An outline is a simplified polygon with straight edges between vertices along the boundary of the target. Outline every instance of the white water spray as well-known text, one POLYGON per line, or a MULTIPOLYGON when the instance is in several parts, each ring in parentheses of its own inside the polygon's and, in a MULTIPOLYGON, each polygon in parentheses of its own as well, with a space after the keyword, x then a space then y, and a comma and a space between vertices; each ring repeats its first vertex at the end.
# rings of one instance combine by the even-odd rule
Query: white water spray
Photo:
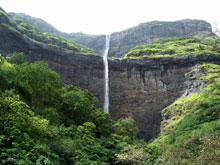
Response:
POLYGON ((105 83, 104 88, 104 111, 105 113, 109 113, 109 75, 108 60, 107 58, 109 49, 110 41, 110 35, 106 35, 106 42, 105 49, 103 57, 104 67, 104 76, 105 80, 104 85, 105 83))

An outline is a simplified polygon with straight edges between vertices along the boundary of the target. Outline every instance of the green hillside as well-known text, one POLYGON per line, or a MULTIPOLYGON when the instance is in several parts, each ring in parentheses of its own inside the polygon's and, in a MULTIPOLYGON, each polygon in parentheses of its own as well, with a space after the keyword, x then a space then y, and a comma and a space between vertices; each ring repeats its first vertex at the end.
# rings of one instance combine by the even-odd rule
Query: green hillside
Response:
POLYGON ((220 163, 220 154, 219 150, 220 144, 220 78, 220 66, 213 64, 205 64, 197 66, 197 69, 200 69, 202 74, 198 79, 202 80, 202 85, 209 84, 208 86, 204 88, 202 92, 198 93, 193 93, 187 96, 184 96, 178 99, 172 104, 167 107, 162 111, 162 115, 164 119, 161 124, 161 132, 158 138, 154 139, 155 140, 147 145, 152 147, 155 151, 151 153, 152 158, 154 158, 152 162, 154 164, 178 164, 182 165, 186 164, 190 164, 194 165, 199 164, 203 165, 208 164, 216 164, 216 165, 220 163))
POLYGON ((158 40, 156 40, 151 43, 144 45, 137 46, 131 49, 124 55, 123 54, 123 59, 134 59, 149 58, 170 57, 180 57, 194 55, 219 55, 220 53, 220 49, 219 42, 220 44, 220 39, 216 37, 210 37, 202 40, 202 39, 191 37, 171 37, 173 38, 169 38, 158 40))
POLYGON ((42 32, 36 28, 31 24, 20 19, 14 19, 10 18, 10 16, 0 8, 0 25, 1 27, 18 34, 18 35, 22 35, 24 37, 37 44, 42 45, 42 44, 52 48, 70 51, 71 52, 75 54, 90 55, 95 55, 90 49, 82 45, 78 44, 72 40, 69 40, 57 35, 52 33, 42 32))

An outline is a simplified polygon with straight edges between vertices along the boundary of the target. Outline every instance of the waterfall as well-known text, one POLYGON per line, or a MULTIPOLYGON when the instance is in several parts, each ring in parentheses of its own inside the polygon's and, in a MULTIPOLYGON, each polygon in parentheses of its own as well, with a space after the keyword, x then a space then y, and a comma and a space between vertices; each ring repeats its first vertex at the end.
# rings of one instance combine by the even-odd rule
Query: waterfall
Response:
POLYGON ((107 58, 109 49, 110 41, 110 35, 106 35, 106 41, 105 50, 103 55, 104 69, 104 111, 105 113, 109 113, 109 75, 108 60, 107 58))

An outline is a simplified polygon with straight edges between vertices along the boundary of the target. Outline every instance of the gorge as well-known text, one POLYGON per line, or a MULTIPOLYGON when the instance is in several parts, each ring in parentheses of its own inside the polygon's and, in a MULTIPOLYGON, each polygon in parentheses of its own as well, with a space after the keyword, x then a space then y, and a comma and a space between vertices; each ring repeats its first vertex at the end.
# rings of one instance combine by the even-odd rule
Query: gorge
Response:
MULTIPOLYGON (((28 55, 27 59, 32 62, 42 60, 48 63, 50 68, 58 72, 64 82, 75 85, 88 90, 99 99, 99 107, 104 107, 106 113, 108 113, 108 101, 107 97, 108 89, 105 85, 109 84, 109 113, 113 119, 117 120, 121 118, 130 117, 134 119, 140 131, 138 137, 147 141, 157 136, 160 132, 161 110, 185 93, 186 87, 184 83, 186 79, 185 74, 189 72, 194 65, 206 62, 215 63, 220 60, 218 56, 211 55, 189 56, 177 58, 152 58, 133 60, 120 59, 123 54, 129 49, 137 45, 148 43, 156 39, 161 39, 167 37, 174 37, 195 36, 202 37, 213 36, 210 24, 201 20, 182 20, 174 22, 158 22, 160 21, 145 23, 140 25, 123 31, 111 34, 111 38, 107 36, 103 35, 98 36, 81 34, 66 34, 53 29, 48 30, 48 26, 43 23, 39 25, 39 28, 44 27, 44 29, 39 29, 45 32, 51 32, 76 41, 92 49, 95 53, 100 55, 105 50, 106 57, 87 55, 69 50, 65 43, 60 43, 56 40, 50 45, 46 41, 41 43, 35 35, 31 31, 29 36, 12 30, 5 27, 0 27, 0 53, 5 56, 10 53, 17 52, 24 52, 28 55), (107 73, 107 65, 103 64, 108 62, 109 75, 102 73, 105 69, 107 73), (107 59, 107 55, 110 57, 116 57, 107 59)), ((1 16, 1 23, 10 23, 5 17, 1 16)), ((20 14, 11 14, 14 19, 20 14)), ((26 17, 19 17, 25 20, 26 17)))

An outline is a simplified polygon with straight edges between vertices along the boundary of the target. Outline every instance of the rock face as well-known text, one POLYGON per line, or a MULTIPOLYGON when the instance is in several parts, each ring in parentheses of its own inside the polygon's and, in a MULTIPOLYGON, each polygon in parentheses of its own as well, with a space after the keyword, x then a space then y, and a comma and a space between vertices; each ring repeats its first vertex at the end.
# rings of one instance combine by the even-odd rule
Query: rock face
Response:
POLYGON ((70 39, 74 40, 74 41, 87 47, 91 49, 95 53, 101 56, 103 56, 104 51, 105 47, 106 37, 105 35, 88 35, 81 33, 72 33, 66 38, 70 39))
MULTIPOLYGON (((159 39, 167 37, 171 37, 196 36, 201 37, 205 35, 209 35, 212 31, 211 25, 205 21, 201 20, 196 20, 187 19, 183 20, 170 22, 155 21, 143 23, 131 28, 125 30, 120 32, 112 33, 110 42, 109 57, 121 57, 127 50, 132 48, 136 46, 136 45, 140 45, 148 43, 156 39, 159 39)), ((105 35, 89 35, 81 33, 72 33, 70 34, 59 31, 45 21, 41 20, 42 19, 32 17, 25 14, 12 13, 9 15, 13 18, 22 19, 31 23, 37 27, 37 28, 43 32, 50 32, 64 37, 68 39, 71 39, 93 50, 93 52, 101 56, 102 56, 104 50, 105 44, 105 35)))
POLYGON ((110 80, 110 114, 114 119, 118 119, 122 117, 132 117, 136 122, 140 130, 139 137, 148 140, 158 135, 160 131, 161 114, 161 110, 165 107, 170 104, 176 99, 183 95, 188 88, 188 84, 185 83, 185 78, 186 80, 188 74, 185 73, 190 72, 194 65, 205 62, 209 62, 214 63, 215 61, 219 61, 220 57, 212 56, 195 56, 176 59, 174 58, 165 58, 149 59, 141 61, 139 60, 128 60, 130 61, 122 60, 109 60, 110 80))
POLYGON ((196 20, 186 19, 187 20, 183 20, 171 22, 167 22, 155 21, 151 22, 143 23, 135 27, 125 30, 124 31, 111 34, 111 38, 109 56, 114 57, 121 57, 126 51, 127 50, 136 46, 136 45, 140 45, 148 43, 156 39, 159 39, 167 37, 174 37, 195 36, 200 36, 208 32, 211 33, 211 25, 208 23, 204 21, 200 20, 196 20))

